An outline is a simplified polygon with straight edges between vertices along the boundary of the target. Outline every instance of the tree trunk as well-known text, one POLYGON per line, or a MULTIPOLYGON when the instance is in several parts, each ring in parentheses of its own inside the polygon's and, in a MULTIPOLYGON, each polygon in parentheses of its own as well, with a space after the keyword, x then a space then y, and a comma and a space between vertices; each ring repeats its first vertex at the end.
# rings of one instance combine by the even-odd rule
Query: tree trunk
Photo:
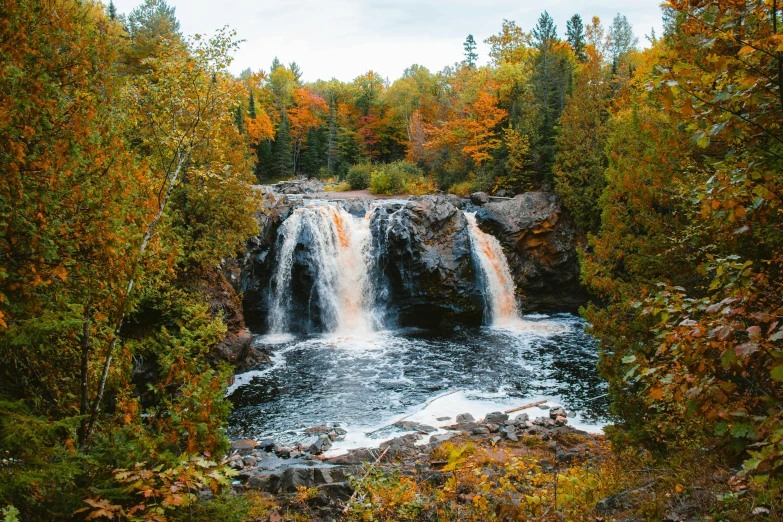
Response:
MULTIPOLYGON (((135 283, 135 278, 131 277, 128 283, 125 294, 121 300, 113 337, 106 350, 103 367, 98 389, 90 411, 90 416, 84 439, 84 447, 88 446, 92 437, 99 412, 101 403, 105 390, 106 383, 113 358, 114 350, 119 339, 126 313, 126 309, 129 298, 135 283)), ((137 255, 137 264, 140 263, 152 237, 155 227, 163 216, 164 212, 180 174, 190 154, 181 156, 174 172, 169 176, 167 190, 159 205, 158 211, 155 217, 148 226, 137 255)))

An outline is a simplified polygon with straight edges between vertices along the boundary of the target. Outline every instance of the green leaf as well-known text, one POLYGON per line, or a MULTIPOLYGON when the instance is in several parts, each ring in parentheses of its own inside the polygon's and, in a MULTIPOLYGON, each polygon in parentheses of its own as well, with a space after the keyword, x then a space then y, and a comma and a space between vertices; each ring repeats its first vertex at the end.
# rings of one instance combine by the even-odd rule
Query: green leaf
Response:
POLYGON ((771 378, 777 381, 783 381, 783 364, 780 364, 771 370, 771 378))
POLYGON ((632 363, 636 361, 636 355, 631 355, 622 358, 622 363, 627 364, 628 364, 632 363))

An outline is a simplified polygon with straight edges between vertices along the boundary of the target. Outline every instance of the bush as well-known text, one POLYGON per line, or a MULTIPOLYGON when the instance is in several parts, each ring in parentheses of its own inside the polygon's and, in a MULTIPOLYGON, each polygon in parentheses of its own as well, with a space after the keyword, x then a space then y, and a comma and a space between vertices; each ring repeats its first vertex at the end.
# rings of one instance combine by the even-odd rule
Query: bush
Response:
POLYGON ((328 192, 334 191, 335 192, 344 192, 352 190, 354 188, 347 182, 343 182, 336 184, 326 185, 324 190, 328 192))
POLYGON ((469 195, 473 192, 473 183, 470 181, 466 181, 454 184, 450 187, 448 191, 450 194, 454 194, 461 197, 465 197, 469 195))
POLYGON ((390 195, 403 193, 408 191, 413 187, 421 190, 421 184, 425 183, 423 172, 414 164, 403 161, 399 161, 392 163, 378 166, 373 170, 370 185, 370 189, 372 193, 390 195))
POLYGON ((373 169, 370 164, 358 164, 350 167, 346 179, 352 190, 363 190, 370 186, 373 169))

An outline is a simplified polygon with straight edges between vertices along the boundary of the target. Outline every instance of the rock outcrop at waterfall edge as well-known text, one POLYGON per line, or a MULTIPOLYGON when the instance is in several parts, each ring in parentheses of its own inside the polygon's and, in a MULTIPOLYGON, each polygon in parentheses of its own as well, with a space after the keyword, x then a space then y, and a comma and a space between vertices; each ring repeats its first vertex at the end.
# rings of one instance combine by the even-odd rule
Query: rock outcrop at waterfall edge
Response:
POLYGON ((416 199, 394 202, 385 202, 374 209, 371 218, 371 224, 378 263, 389 286, 389 305, 395 312, 397 323, 402 326, 449 327, 458 324, 481 324, 483 308, 482 295, 476 285, 476 274, 472 260, 468 224, 462 212, 445 196, 424 196, 416 199))
POLYGON ((529 192, 508 200, 494 200, 477 209, 476 217, 480 227, 498 238, 504 246, 512 273, 515 279, 524 311, 573 311, 587 302, 587 295, 580 283, 580 268, 577 249, 581 241, 571 219, 562 208, 559 198, 555 194, 544 192, 529 192))
MULTIPOLYGON (((579 282, 578 235, 556 196, 550 193, 535 192, 518 195, 513 199, 499 201, 495 199, 479 207, 453 196, 432 196, 372 202, 366 199, 335 201, 357 218, 370 210, 374 253, 377 257, 375 278, 384 280, 379 296, 390 320, 401 326, 447 327, 459 324, 480 324, 484 307, 470 248, 468 224, 460 209, 475 211, 481 228, 497 237, 503 244, 525 311, 573 311, 588 299, 579 282)), ((259 235, 248 240, 243 255, 227 264, 225 272, 229 281, 242 295, 245 321, 253 332, 263 332, 267 329, 276 254, 277 231, 280 225, 303 200, 302 196, 281 194, 264 187, 264 208, 256 214, 261 229, 259 235)), ((299 257, 298 277, 299 293, 305 296, 308 292, 307 261, 304 255, 299 257)), ((293 307, 292 313, 303 315, 295 322, 312 328, 305 309, 293 307)), ((305 249, 306 238, 302 238, 300 249, 305 249)))

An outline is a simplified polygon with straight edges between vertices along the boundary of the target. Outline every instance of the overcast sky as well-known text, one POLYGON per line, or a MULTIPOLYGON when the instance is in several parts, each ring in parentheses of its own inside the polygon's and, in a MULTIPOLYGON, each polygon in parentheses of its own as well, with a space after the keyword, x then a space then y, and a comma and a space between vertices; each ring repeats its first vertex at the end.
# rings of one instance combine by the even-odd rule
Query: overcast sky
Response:
MULTIPOLYGON (((578 12, 586 23, 597 14, 607 28, 618 11, 629 18, 642 45, 647 43, 645 37, 654 28, 657 35, 661 33, 660 0, 596 0, 590 1, 536 0, 275 0, 167 0, 175 8, 184 34, 208 34, 225 25, 237 30, 239 38, 244 39, 231 69, 236 73, 246 68, 268 70, 275 55, 285 64, 295 60, 303 71, 305 81, 333 78, 348 81, 371 69, 391 80, 398 78, 407 67, 414 63, 426 66, 433 72, 462 59, 462 45, 467 35, 472 33, 477 41, 481 64, 486 62, 489 48, 482 40, 499 31, 504 18, 514 21, 528 32, 532 28, 541 12, 547 10, 555 20, 560 34, 564 34, 567 19, 578 12)), ((142 0, 113 0, 119 12, 128 13, 142 0)))

